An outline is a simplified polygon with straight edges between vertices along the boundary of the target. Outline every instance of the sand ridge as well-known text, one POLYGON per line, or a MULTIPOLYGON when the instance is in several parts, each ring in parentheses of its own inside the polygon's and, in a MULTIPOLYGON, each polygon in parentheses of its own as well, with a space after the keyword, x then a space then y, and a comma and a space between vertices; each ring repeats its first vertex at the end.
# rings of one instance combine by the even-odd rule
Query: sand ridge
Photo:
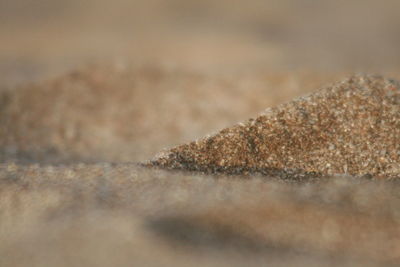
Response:
POLYGON ((267 110, 258 117, 225 129, 213 136, 179 146, 163 153, 150 164, 170 168, 202 171, 208 173, 221 172, 232 173, 259 172, 270 175, 280 174, 285 177, 318 174, 328 175, 333 174, 348 174, 358 176, 366 176, 392 178, 400 176, 400 85, 395 81, 378 76, 357 75, 327 87, 319 91, 267 110))
POLYGON ((164 147, 173 146, 190 141, 199 136, 231 125, 237 121, 253 116, 266 106, 272 106, 308 92, 312 89, 342 77, 341 73, 328 74, 313 72, 272 73, 264 70, 260 70, 245 74, 216 74, 187 70, 180 68, 169 68, 161 65, 129 64, 122 68, 111 64, 105 65, 87 65, 56 78, 0 92, 0 161, 40 162, 91 161, 105 160, 110 161, 140 162, 148 159, 164 147), (233 111, 230 106, 236 106, 233 111))

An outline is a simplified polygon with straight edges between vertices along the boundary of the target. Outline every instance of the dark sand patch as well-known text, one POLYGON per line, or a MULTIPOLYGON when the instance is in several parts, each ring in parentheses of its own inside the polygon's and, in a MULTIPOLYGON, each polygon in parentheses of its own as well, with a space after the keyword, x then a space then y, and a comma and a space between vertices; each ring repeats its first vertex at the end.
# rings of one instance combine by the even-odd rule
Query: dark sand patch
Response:
POLYGON ((171 149, 152 161, 152 165, 175 169, 196 170, 208 173, 223 172, 231 173, 258 172, 270 175, 280 171, 285 175, 320 174, 324 175, 337 174, 348 174, 358 176, 367 176, 393 178, 400 177, 400 90, 397 82, 378 76, 356 76, 334 84, 312 94, 266 110, 262 115, 221 131, 215 135, 171 149))

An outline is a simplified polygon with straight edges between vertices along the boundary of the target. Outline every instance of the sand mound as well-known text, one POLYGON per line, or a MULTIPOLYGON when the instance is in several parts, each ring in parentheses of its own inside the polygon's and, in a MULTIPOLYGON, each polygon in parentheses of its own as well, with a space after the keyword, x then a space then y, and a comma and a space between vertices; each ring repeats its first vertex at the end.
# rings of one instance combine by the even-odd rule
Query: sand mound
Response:
POLYGON ((158 65, 138 65, 121 67, 96 65, 79 69, 50 81, 30 84, 25 86, 0 92, 0 161, 17 160, 22 161, 62 161, 71 160, 144 161, 163 147, 172 146, 192 140, 209 132, 233 124, 237 119, 251 117, 264 107, 281 103, 306 92, 301 88, 313 88, 334 78, 329 75, 314 73, 272 73, 260 71, 250 75, 210 74, 199 71, 190 71, 158 65), (236 108, 231 111, 231 105, 236 108))
POLYGON ((256 171, 271 175, 276 174, 294 175, 303 174, 344 174, 392 178, 400 176, 400 91, 398 83, 381 77, 371 76, 355 76, 309 95, 267 110, 257 118, 221 131, 216 135, 171 149, 154 160, 151 164, 169 168, 213 172, 239 173, 256 171))

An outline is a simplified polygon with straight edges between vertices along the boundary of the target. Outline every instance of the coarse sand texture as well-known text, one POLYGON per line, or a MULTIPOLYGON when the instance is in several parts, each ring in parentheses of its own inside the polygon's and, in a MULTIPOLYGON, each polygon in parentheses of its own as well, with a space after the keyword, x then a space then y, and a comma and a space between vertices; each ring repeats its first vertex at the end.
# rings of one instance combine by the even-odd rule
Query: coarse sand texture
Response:
POLYGON ((379 178, 395 178, 400 176, 400 85, 395 81, 378 76, 355 76, 325 88, 309 95, 275 107, 267 109, 258 117, 225 129, 212 136, 173 148, 162 153, 152 161, 151 165, 174 169, 182 169, 210 173, 219 172, 237 174, 256 172, 284 177, 305 177, 315 175, 347 174, 357 176, 367 176, 379 178))

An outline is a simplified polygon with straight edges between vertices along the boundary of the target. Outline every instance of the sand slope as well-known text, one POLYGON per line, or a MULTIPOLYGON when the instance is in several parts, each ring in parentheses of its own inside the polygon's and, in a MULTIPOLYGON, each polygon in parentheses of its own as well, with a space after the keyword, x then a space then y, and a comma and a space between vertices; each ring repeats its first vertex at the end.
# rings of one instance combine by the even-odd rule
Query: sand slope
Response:
POLYGON ((248 117, 253 116, 266 106, 274 105, 288 100, 292 97, 303 94, 329 81, 341 74, 320 74, 313 72, 275 73, 260 70, 249 73, 233 74, 213 74, 176 68, 170 68, 160 65, 133 64, 120 67, 109 64, 83 67, 51 80, 26 85, 8 90, 0 91, 0 161, 14 160, 28 162, 96 161, 100 160, 115 161, 144 161, 163 148, 189 141, 248 117))
POLYGON ((367 176, 390 178, 396 175, 396 123, 387 118, 398 118, 394 103, 388 93, 394 83, 382 78, 354 78, 350 96, 332 103, 325 93, 344 89, 327 88, 324 93, 277 106, 359 72, 379 74, 400 79, 400 0, 351 0, 326 1, 296 0, 205 0, 201 1, 175 0, 34 0, 0 0, 0 190, 0 266, 83 266, 87 267, 132 266, 230 266, 308 266, 398 266, 400 259, 400 185, 398 179, 368 179, 340 174, 375 173, 367 176), (230 139, 220 133, 211 139, 213 143, 201 153, 203 141, 176 149, 171 159, 164 159, 166 168, 200 169, 209 173, 170 170, 138 166, 159 151, 192 141, 249 118, 256 118, 224 131, 240 136, 230 139), (269 107, 275 107, 258 119, 256 114, 269 107), (362 147, 363 138, 367 138, 370 146, 362 147), (324 180, 315 170, 324 170, 324 180), (268 167, 261 164, 266 155, 268 167), (236 161, 239 152, 247 152, 236 161), (343 121, 329 125, 340 117, 343 121), (236 154, 230 148, 241 148, 236 154), (358 168, 364 159, 367 165, 358 168), (214 144, 222 150, 211 149, 214 144))
POLYGON ((335 174, 349 174, 359 176, 370 175, 376 177, 394 178, 400 176, 400 90, 397 82, 377 76, 355 76, 327 87, 314 93, 267 110, 256 118, 221 131, 216 135, 174 148, 164 153, 151 163, 154 165, 178 169, 196 170, 210 172, 242 173, 248 171, 260 171, 266 174, 283 173, 294 175, 298 173, 335 174))
MULTIPOLYGON (((232 77, 153 68, 119 70, 103 67, 76 71, 52 81, 35 84, 2 92, 0 116, 0 136, 2 159, 5 163, 0 163, 0 266, 69 266, 73 265, 98 266, 122 265, 155 266, 258 266, 268 263, 274 266, 378 266, 394 264, 399 260, 399 202, 397 181, 371 181, 346 175, 342 177, 332 176, 305 183, 288 183, 280 179, 297 177, 308 181, 319 174, 303 172, 294 173, 287 169, 257 169, 264 150, 255 155, 250 140, 259 142, 264 133, 276 134, 270 140, 296 148, 295 139, 311 150, 292 149, 284 150, 295 159, 292 163, 316 168, 320 166, 311 161, 300 161, 303 156, 312 157, 313 146, 330 149, 327 142, 352 141, 354 152, 344 145, 322 155, 318 160, 335 159, 333 152, 340 149, 357 159, 361 156, 356 137, 344 131, 344 126, 370 141, 372 149, 387 149, 387 153, 378 155, 398 164, 398 158, 392 156, 398 142, 398 88, 395 82, 379 77, 357 76, 300 99, 267 110, 261 117, 222 131, 240 135, 231 140, 229 135, 216 134, 214 143, 224 149, 239 148, 250 153, 244 157, 252 167, 233 168, 212 164, 212 159, 218 160, 219 151, 209 146, 203 155, 197 150, 207 139, 179 147, 172 151, 186 151, 187 155, 210 156, 210 165, 191 165, 187 166, 172 157, 164 166, 223 173, 232 171, 241 175, 230 176, 181 171, 169 171, 139 166, 138 162, 160 148, 189 140, 240 119, 252 116, 265 106, 273 106, 308 92, 340 75, 329 75, 284 73, 278 74, 260 72, 232 77), (88 163, 88 159, 116 161, 130 158, 131 163, 88 163), (309 121, 314 118, 316 126, 326 131, 319 140, 309 121), (344 120, 334 128, 322 126, 332 123, 335 117, 344 120), (249 172, 254 169, 261 170, 262 174, 243 175, 242 170, 249 172), (373 137, 367 130, 372 125, 379 129, 373 137), (326 115, 327 121, 319 121, 318 113, 326 115), (348 92, 349 98, 334 98, 348 92), (343 112, 334 117, 338 105, 343 112), (333 128, 338 135, 327 135, 333 128), (281 120, 273 120, 278 113, 281 120), (262 131, 256 135, 259 125, 262 131)), ((394 177, 388 164, 372 161, 376 165, 383 166, 375 176, 394 177)), ((277 145, 273 151, 282 164, 284 156, 277 145)), ((369 157, 379 154, 373 150, 369 157)), ((265 143, 272 149, 274 143, 265 143)))

